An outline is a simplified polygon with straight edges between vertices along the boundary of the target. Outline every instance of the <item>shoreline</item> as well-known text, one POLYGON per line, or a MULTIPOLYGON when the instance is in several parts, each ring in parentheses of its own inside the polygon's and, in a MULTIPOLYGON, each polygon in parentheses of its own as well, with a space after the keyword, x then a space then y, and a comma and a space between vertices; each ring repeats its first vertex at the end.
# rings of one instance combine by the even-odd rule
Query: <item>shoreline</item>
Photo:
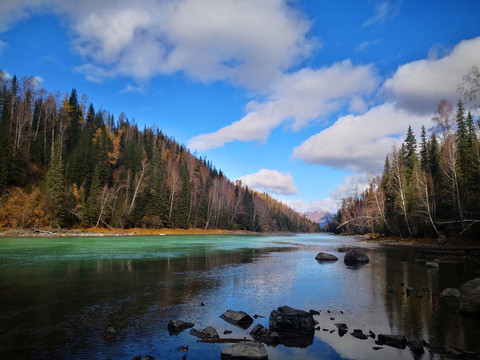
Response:
POLYGON ((480 249, 480 241, 476 241, 471 239, 452 239, 443 244, 438 244, 437 239, 419 238, 389 237, 376 237, 369 234, 365 235, 354 235, 360 241, 364 241, 368 243, 375 243, 386 246, 397 247, 403 247, 423 249, 453 250, 474 249, 480 249))
POLYGON ((242 230, 234 230, 190 229, 172 229, 168 228, 160 229, 144 229, 140 228, 126 229, 84 228, 86 229, 33 229, 11 228, 9 229, 0 229, 0 238, 40 238, 73 237, 113 237, 136 236, 154 236, 177 235, 247 235, 260 234, 242 230))

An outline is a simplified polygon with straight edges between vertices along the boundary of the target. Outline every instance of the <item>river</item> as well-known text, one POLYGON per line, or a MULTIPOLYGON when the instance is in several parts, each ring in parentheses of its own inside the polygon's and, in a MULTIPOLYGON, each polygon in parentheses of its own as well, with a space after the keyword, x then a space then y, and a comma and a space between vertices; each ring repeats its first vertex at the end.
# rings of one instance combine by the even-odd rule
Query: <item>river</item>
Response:
MULTIPOLYGON (((269 359, 413 359, 410 351, 385 346, 379 350, 373 350, 374 339, 360 340, 347 333, 343 338, 338 335, 334 323, 347 323, 350 332, 358 328, 367 333, 401 334, 439 346, 452 346, 467 350, 480 352, 480 328, 478 320, 458 315, 456 304, 440 298, 439 293, 446 287, 457 287, 478 275, 480 268, 477 262, 441 263, 439 269, 431 269, 416 261, 418 255, 416 249, 394 248, 360 242, 354 238, 320 234, 300 234, 296 235, 216 235, 52 238, 0 238, 0 359, 132 359, 138 355, 150 355, 158 359, 180 359, 186 354, 188 359, 219 359, 222 348, 229 345, 200 343, 187 330, 178 335, 169 335, 167 325, 170 320, 177 319, 193 322, 197 330, 212 325, 223 338, 224 329, 234 331, 229 337, 244 338, 256 323, 268 327, 268 318, 271 311, 283 305, 305 310, 321 310, 320 316, 315 316, 321 329, 315 333, 313 344, 305 348, 294 348, 281 345, 267 348, 269 359), (249 329, 243 330, 222 320, 219 316, 229 309, 260 315, 249 329), (344 251, 352 247, 364 247, 370 258, 369 264, 357 268, 348 268, 343 262, 344 251), (339 256, 339 261, 332 263, 318 263, 314 257, 320 250, 339 256), (404 295, 406 286, 415 288, 414 296, 404 295), (181 346, 189 346, 187 354, 176 350, 181 346)), ((426 351, 424 355, 416 355, 416 359, 441 358, 426 351)))

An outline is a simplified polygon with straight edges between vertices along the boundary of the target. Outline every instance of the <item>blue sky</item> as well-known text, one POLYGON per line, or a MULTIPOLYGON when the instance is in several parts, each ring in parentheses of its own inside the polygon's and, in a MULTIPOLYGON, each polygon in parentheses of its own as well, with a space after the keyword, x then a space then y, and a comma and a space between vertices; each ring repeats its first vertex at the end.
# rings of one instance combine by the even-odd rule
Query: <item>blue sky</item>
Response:
POLYGON ((456 89, 471 66, 480 66, 480 0, 400 1, 351 0, 329 1, 307 0, 152 0, 138 1, 2 0, 0 4, 0 68, 10 75, 38 77, 41 86, 52 92, 59 91, 63 94, 74 88, 81 94, 86 94, 97 110, 102 108, 118 116, 122 111, 139 125, 156 127, 211 161, 232 180, 239 179, 259 191, 266 191, 300 211, 323 209, 334 211, 342 198, 364 188, 370 176, 381 171, 385 155, 404 138, 408 124, 418 134, 422 124, 428 128, 437 103, 444 98, 455 104, 460 96, 456 89))

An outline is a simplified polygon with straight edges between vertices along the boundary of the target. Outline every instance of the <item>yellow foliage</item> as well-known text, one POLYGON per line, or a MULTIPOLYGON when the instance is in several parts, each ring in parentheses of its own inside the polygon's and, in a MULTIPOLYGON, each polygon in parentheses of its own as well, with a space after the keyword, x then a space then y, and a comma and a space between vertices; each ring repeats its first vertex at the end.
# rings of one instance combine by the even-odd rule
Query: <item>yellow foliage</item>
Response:
POLYGON ((48 225, 48 217, 44 210, 43 193, 39 187, 36 187, 29 193, 22 189, 17 187, 13 187, 6 190, 0 198, 0 228, 6 228, 29 227, 33 228, 44 227, 48 225))

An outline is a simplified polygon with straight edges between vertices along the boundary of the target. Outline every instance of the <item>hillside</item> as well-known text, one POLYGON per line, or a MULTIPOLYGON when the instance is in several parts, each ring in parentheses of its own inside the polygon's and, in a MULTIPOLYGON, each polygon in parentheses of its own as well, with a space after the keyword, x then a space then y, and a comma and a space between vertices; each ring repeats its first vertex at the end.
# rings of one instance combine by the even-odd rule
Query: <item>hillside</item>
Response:
POLYGON ((239 182, 234 184, 206 158, 196 158, 187 148, 157 129, 147 127, 142 130, 123 113, 116 118, 106 110, 96 111, 92 103, 88 105, 84 94, 80 102, 75 89, 62 97, 38 88, 32 77, 6 79, 0 71, 0 228, 87 228, 96 227, 119 228, 193 228, 261 231, 317 231, 318 226, 267 194, 253 191, 239 182))

